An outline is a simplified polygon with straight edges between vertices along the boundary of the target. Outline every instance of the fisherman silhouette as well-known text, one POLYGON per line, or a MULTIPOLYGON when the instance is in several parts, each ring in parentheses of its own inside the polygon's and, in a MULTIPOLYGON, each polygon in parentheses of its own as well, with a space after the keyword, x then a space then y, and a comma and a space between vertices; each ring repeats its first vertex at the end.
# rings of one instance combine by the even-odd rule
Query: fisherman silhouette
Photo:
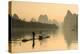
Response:
POLYGON ((33 41, 32 48, 34 48, 35 44, 35 32, 32 32, 33 37, 33 41))

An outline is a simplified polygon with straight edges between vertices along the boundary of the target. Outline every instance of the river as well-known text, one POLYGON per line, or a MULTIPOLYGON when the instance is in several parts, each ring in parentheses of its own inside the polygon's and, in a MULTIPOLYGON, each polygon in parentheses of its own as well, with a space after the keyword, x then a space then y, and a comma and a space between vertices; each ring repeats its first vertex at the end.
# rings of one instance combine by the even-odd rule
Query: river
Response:
MULTIPOLYGON (((24 37, 24 38, 19 39, 20 41, 12 41, 11 48, 12 52, 24 52, 37 51, 51 50, 64 50, 73 49, 77 49, 78 48, 78 44, 76 43, 72 43, 70 46, 70 48, 67 47, 67 44, 65 39, 64 38, 64 33, 60 30, 58 31, 56 31, 58 32, 54 34, 51 32, 47 33, 48 36, 50 36, 50 38, 47 38, 41 41, 37 39, 36 40, 35 41, 35 45, 33 49, 32 46, 32 42, 33 44, 32 39, 31 41, 23 42, 21 40, 25 38, 25 39, 30 39, 32 38, 32 34, 28 35, 27 33, 24 37)), ((38 38, 39 36, 39 35, 37 32, 35 36, 37 37, 35 38, 38 38)))

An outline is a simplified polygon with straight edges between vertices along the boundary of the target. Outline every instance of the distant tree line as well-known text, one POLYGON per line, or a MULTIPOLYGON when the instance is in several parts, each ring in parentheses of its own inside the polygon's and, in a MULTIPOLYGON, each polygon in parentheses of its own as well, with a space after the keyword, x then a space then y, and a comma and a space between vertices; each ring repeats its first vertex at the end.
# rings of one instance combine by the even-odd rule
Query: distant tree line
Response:
POLYGON ((57 24, 49 24, 37 22, 29 22, 19 19, 20 18, 16 15, 18 14, 14 14, 14 16, 10 16, 9 14, 9 18, 11 19, 11 27, 14 28, 49 28, 47 29, 51 28, 55 28, 55 29, 59 27, 55 25, 57 24))

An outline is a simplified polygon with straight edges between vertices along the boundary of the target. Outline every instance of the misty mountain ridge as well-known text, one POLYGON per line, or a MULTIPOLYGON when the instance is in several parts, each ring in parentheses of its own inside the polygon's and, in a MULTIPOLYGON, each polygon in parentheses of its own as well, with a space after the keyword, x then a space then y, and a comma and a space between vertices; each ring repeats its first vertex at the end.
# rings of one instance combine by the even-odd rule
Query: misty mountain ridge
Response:
MULTIPOLYGON (((40 15, 38 18, 38 22, 33 16, 30 21, 31 22, 37 22, 45 24, 58 24, 58 23, 55 19, 51 20, 50 20, 46 14, 44 15, 40 15)), ((24 21, 26 21, 26 18, 23 19, 23 20, 19 18, 17 14, 15 14, 11 17, 17 19, 24 21)))
POLYGON ((70 13, 72 12, 68 10, 66 16, 65 15, 63 24, 64 32, 65 36, 64 37, 67 43, 68 43, 68 48, 70 45, 70 44, 74 42, 74 43, 78 41, 78 34, 77 36, 78 30, 78 14, 76 14, 70 13))

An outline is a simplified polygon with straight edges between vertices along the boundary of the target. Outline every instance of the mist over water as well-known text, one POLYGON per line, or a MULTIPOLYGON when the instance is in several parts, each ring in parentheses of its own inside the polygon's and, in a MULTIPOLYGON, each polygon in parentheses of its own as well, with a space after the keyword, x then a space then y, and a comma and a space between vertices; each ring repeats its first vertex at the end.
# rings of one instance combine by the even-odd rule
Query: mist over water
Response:
MULTIPOLYGON (((24 37, 16 40, 17 41, 12 41, 12 52, 20 52, 33 51, 47 50, 59 50, 72 49, 77 49, 77 43, 71 43, 71 45, 69 49, 67 46, 68 42, 67 44, 66 41, 64 37, 65 36, 62 28, 60 27, 56 32, 50 31, 45 32, 47 31, 41 31, 46 34, 43 36, 51 36, 48 38, 44 38, 46 39, 40 40, 36 39, 35 42, 35 46, 33 50, 32 45, 32 40, 24 42, 20 41, 23 39, 32 39, 32 33, 26 33, 26 34, 22 36, 24 37)), ((39 32, 34 32, 36 33, 35 37, 36 36, 35 38, 38 38, 40 34, 39 32)))

